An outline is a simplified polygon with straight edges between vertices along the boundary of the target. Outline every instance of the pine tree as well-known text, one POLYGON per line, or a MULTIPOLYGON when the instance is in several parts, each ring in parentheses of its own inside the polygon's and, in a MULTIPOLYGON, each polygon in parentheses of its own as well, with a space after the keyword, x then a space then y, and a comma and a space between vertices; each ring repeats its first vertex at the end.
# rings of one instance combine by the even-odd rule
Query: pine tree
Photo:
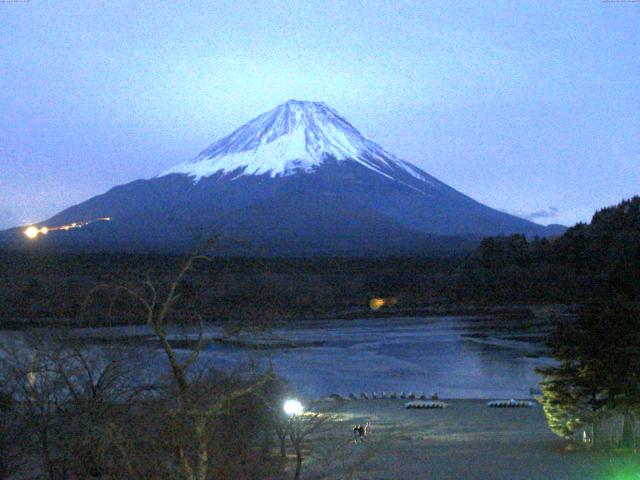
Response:
POLYGON ((608 413, 624 414, 622 444, 631 447, 633 440, 633 413, 640 405, 640 311, 637 307, 615 303, 606 304, 598 303, 584 309, 577 320, 562 323, 549 341, 552 356, 558 361, 557 365, 537 369, 544 379, 541 383, 542 396, 540 400, 551 430, 562 437, 569 438, 582 426, 588 423, 595 424, 599 418, 608 413))

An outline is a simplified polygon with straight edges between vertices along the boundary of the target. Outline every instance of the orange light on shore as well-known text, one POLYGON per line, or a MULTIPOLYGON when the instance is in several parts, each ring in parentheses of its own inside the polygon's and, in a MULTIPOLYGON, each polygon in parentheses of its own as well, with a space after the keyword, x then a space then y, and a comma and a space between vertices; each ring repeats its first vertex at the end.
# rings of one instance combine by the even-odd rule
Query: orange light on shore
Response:
POLYGON ((398 302, 397 297, 388 297, 386 298, 372 298, 369 303, 370 308, 377 311, 384 306, 395 306, 398 302))
POLYGON ((92 223, 100 221, 111 221, 111 217, 102 217, 86 221, 76 222, 70 224, 57 227, 50 227, 44 226, 40 228, 34 226, 30 226, 23 231, 24 235, 31 239, 35 239, 41 234, 45 235, 52 231, 66 231, 77 228, 81 228, 92 223))
POLYGON ((372 298, 369 303, 371 309, 374 310, 379 310, 385 304, 385 300, 382 298, 372 298))

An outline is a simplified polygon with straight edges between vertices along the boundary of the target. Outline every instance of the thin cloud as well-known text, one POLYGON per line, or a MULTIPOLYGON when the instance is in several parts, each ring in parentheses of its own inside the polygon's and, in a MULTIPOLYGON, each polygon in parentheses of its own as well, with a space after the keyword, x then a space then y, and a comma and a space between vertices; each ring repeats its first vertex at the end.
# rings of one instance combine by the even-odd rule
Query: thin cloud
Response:
POLYGON ((552 206, 545 209, 536 210, 532 212, 514 211, 499 209, 497 210, 522 218, 533 221, 540 220, 556 218, 560 216, 560 213, 558 208, 552 206))
POLYGON ((544 209, 535 211, 528 214, 522 215, 526 218, 530 220, 556 218, 559 216, 559 210, 555 207, 549 207, 548 209, 544 209))

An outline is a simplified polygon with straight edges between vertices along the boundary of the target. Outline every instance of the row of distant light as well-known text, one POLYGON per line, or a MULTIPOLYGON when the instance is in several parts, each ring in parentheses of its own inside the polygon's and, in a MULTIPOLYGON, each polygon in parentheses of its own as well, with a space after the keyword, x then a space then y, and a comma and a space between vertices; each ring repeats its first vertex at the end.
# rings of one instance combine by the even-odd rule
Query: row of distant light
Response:
POLYGON ((92 223, 100 221, 111 221, 111 217, 102 217, 86 221, 76 222, 66 225, 55 227, 50 227, 44 226, 39 228, 35 226, 30 226, 23 231, 24 235, 31 239, 36 239, 40 234, 45 235, 52 231, 65 231, 77 228, 81 228, 92 223))

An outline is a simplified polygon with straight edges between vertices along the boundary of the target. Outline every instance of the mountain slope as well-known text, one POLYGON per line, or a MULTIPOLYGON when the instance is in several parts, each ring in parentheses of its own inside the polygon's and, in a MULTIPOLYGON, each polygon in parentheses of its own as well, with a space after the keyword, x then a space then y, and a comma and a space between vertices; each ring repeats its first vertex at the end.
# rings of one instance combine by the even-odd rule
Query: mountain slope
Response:
POLYGON ((179 164, 155 178, 128 183, 66 210, 43 223, 52 226, 107 216, 113 221, 40 237, 37 242, 58 247, 84 248, 186 250, 213 232, 250 241, 262 252, 271 254, 412 253, 467 244, 465 240, 453 242, 451 236, 472 239, 487 235, 517 233, 545 236, 549 230, 542 226, 488 207, 451 188, 410 163, 397 158, 367 138, 325 104, 291 100, 256 118, 204 150, 193 160, 179 164))

